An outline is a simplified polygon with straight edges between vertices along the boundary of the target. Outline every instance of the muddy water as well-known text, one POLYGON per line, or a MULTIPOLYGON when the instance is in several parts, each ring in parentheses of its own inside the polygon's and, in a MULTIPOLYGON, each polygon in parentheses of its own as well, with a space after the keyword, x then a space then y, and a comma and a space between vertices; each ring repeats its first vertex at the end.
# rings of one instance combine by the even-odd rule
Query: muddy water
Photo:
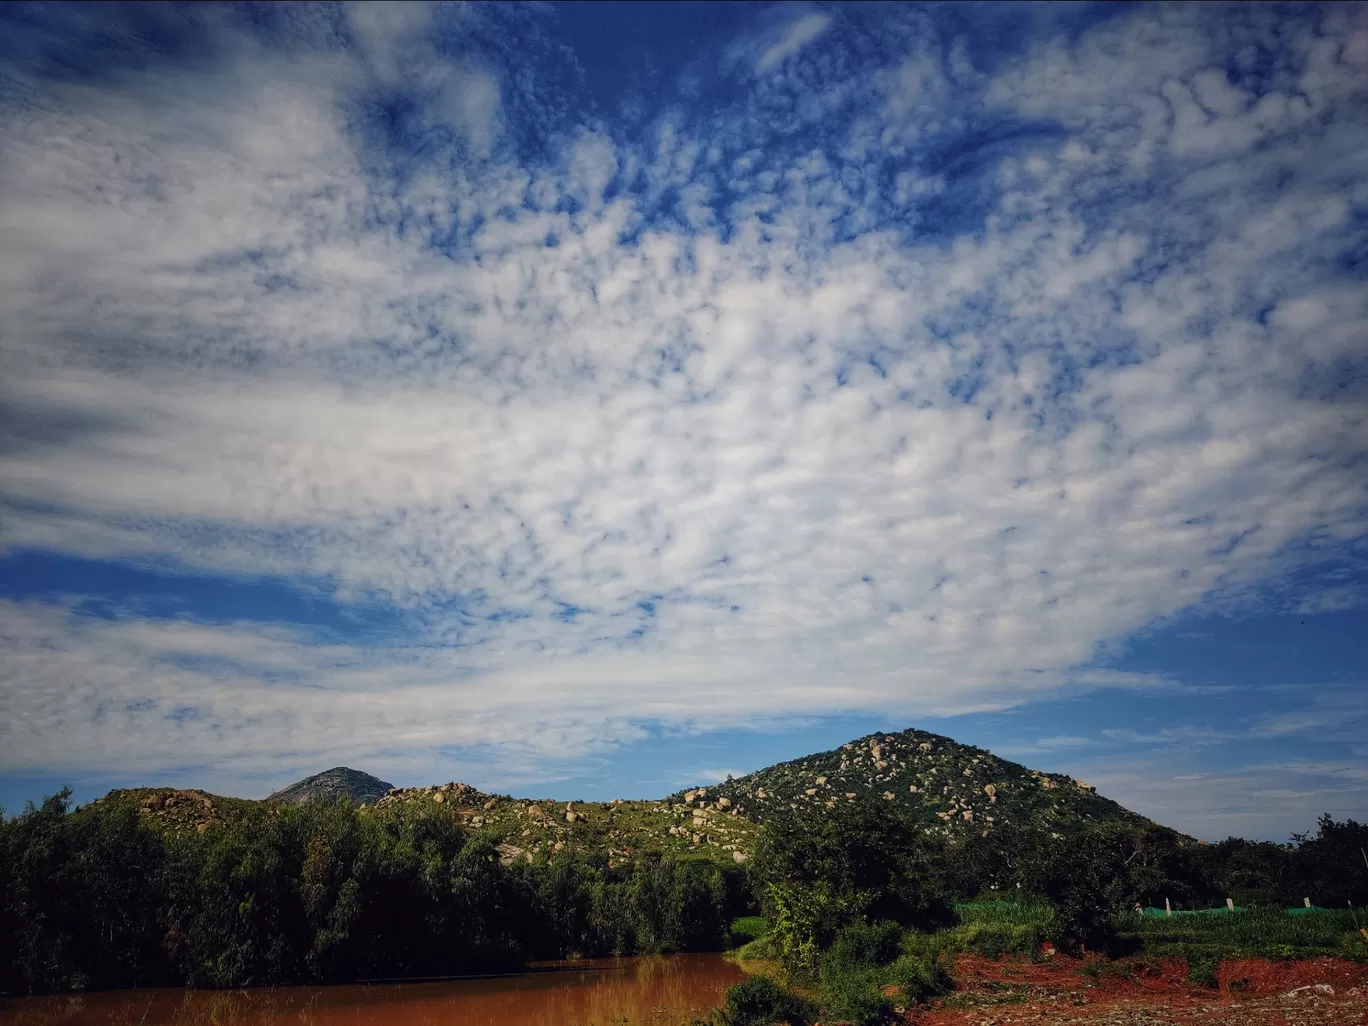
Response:
POLYGON ((724 990, 742 978, 741 971, 718 955, 696 954, 614 960, 594 960, 511 977, 412 984, 269 989, 240 991, 147 990, 0 1000, 0 1026, 240 1026, 290 1023, 294 1026, 519 1026, 678 1026, 720 1004, 724 990))

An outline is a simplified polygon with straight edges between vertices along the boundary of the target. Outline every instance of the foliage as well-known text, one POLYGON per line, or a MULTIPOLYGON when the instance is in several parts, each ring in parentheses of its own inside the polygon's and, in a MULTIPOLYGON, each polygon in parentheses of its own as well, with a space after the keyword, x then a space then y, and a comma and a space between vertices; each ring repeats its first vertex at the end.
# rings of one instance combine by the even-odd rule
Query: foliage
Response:
POLYGON ((900 957, 890 968, 888 976, 898 987, 907 1005, 924 1003, 949 992, 953 986, 953 981, 941 955, 919 956, 910 952, 900 957))
POLYGON ((841 930, 821 959, 819 983, 824 1018, 864 1026, 893 1021, 895 1005, 888 992, 896 992, 907 1005, 920 1003, 945 993, 950 987, 949 975, 938 955, 904 949, 904 931, 896 923, 884 922, 871 924, 863 921, 850 924, 841 930))
POLYGON ((1213 954, 1202 953, 1188 958, 1188 980, 1197 984, 1214 988, 1218 986, 1218 974, 1220 958, 1213 954))
POLYGON ((1293 835, 1294 848, 1293 857, 1294 875, 1305 895, 1315 895, 1316 902, 1327 907, 1368 906, 1368 840, 1368 824, 1361 824, 1351 819, 1338 823, 1327 814, 1320 818, 1315 836, 1293 835))
POLYGON ((1206 955, 1300 958, 1328 954, 1338 954, 1354 957, 1356 949, 1366 951, 1355 922, 1368 922, 1363 913, 1348 909, 1319 912, 1311 915, 1290 916, 1280 907, 1264 907, 1228 915, 1144 918, 1121 914, 1119 927, 1122 933, 1142 945, 1148 953, 1192 959, 1206 955))
POLYGON ((766 976, 753 976, 727 990, 723 1006, 701 1022, 707 1026, 773 1026, 779 1022, 793 1026, 805 1026, 816 1021, 818 1013, 816 1006, 781 986, 766 976))
POLYGON ((770 930, 768 921, 763 916, 747 916, 733 919, 727 929, 727 949, 734 949, 743 947, 769 934, 770 930))
POLYGON ((727 889, 720 870, 713 864, 650 858, 612 869, 602 861, 564 856, 551 861, 506 861, 488 834, 468 832, 434 806, 407 805, 380 816, 345 801, 296 805, 249 803, 238 815, 199 831, 158 829, 128 804, 106 803, 71 812, 66 791, 0 824, 0 991, 23 992, 184 983, 205 988, 434 976, 507 969, 535 957, 720 949, 725 935, 727 889))
POLYGON ((929 839, 896 814, 870 803, 857 802, 820 817, 795 816, 778 818, 766 824, 756 848, 752 871, 763 909, 771 922, 775 946, 787 970, 801 978, 814 975, 820 956, 843 927, 868 917, 909 925, 941 925, 953 920, 953 911, 942 895, 937 867, 940 843, 929 839))

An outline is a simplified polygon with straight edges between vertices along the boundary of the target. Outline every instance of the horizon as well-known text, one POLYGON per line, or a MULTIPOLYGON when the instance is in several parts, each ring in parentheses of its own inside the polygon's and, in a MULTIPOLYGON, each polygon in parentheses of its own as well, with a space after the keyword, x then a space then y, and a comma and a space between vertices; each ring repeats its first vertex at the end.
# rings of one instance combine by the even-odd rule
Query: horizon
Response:
POLYGON ((401 786, 458 779, 489 793, 594 801, 654 797, 912 726, 1089 783, 1125 807, 1199 839, 1285 839, 1327 814, 1368 821, 1368 5, 582 5, 9 5, 0 10, 0 806, 10 814, 69 783, 82 804, 117 786, 175 786, 259 798, 332 765, 355 768, 401 786))

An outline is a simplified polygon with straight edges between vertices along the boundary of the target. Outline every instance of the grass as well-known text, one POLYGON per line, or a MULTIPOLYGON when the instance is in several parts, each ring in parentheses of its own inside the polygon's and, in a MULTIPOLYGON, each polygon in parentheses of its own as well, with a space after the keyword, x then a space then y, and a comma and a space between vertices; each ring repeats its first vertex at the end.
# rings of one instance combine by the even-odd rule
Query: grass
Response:
POLYGON ((748 916, 734 919, 728 927, 727 936, 727 948, 731 950, 743 948, 751 943, 767 936, 769 932, 769 924, 763 916, 748 916))
POLYGON ((956 909, 961 925, 973 924, 1046 926, 1054 920, 1053 909, 1047 904, 1036 902, 1000 902, 978 902, 959 904, 956 909))
POLYGON ((1048 905, 1037 903, 1001 903, 965 903, 956 907, 960 921, 958 925, 928 934, 909 932, 905 942, 907 950, 922 957, 939 958, 960 953, 970 953, 992 958, 1007 955, 1036 956, 1049 933, 1054 917, 1053 911, 1048 905))
MULTIPOLYGON (((1233 915, 1140 919, 1120 918, 1118 925, 1123 936, 1140 942, 1147 953, 1188 958, 1189 962, 1217 957, 1255 956, 1282 959, 1306 958, 1329 954, 1361 960, 1368 957, 1368 945, 1357 931, 1354 912, 1332 910, 1309 915, 1289 916, 1280 909, 1254 909, 1233 915)), ((1363 914, 1358 912, 1358 922, 1364 922, 1363 914)))

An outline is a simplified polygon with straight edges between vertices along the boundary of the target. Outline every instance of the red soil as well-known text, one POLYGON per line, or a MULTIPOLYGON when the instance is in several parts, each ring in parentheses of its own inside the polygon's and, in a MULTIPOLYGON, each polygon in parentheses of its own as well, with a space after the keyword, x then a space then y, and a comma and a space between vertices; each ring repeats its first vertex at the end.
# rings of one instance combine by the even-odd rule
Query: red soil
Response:
POLYGON ((1030 1023, 1057 1023, 1072 1026, 1156 1026, 1160 1024, 1206 1024, 1235 1023, 1246 1026, 1368 1026, 1368 967, 1334 958, 1295 962, 1244 959, 1221 962, 1216 989, 1187 981, 1187 963, 1176 959, 1134 959, 1090 964, 1061 956, 1042 962, 994 960, 968 955, 957 958, 953 973, 958 988, 953 995, 929 1009, 909 1013, 907 1020, 923 1026, 993 1026, 1030 1023))

